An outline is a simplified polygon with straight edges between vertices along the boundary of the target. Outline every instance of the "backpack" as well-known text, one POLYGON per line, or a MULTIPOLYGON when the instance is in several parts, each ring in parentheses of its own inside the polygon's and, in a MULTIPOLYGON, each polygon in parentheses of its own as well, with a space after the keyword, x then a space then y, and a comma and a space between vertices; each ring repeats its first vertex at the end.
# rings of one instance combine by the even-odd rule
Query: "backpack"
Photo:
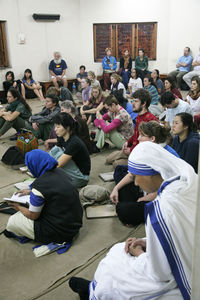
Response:
POLYGON ((4 163, 4 164, 13 166, 14 165, 20 165, 25 164, 25 160, 23 156, 18 147, 14 146, 12 146, 8 148, 2 157, 1 161, 4 163))

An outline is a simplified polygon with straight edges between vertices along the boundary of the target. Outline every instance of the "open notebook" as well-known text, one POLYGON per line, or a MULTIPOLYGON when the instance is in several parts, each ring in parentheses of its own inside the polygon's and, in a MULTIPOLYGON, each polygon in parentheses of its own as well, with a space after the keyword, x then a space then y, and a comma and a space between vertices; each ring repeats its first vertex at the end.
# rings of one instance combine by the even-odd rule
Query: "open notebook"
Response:
POLYGON ((27 195, 19 197, 19 194, 16 194, 14 193, 11 198, 4 198, 4 200, 9 201, 17 202, 23 204, 29 204, 30 202, 30 195, 27 195))
POLYGON ((93 218, 102 218, 111 217, 115 217, 117 216, 115 208, 115 205, 107 204, 106 205, 102 205, 90 206, 86 207, 85 212, 86 210, 86 216, 88 219, 93 218))

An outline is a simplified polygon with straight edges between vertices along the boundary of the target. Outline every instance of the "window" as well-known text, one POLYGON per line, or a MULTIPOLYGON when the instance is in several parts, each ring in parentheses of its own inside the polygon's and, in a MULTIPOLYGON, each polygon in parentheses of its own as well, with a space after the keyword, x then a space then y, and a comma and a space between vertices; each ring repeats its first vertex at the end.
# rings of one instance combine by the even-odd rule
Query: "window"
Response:
POLYGON ((0 21, 0 67, 8 67, 8 56, 7 49, 6 36, 5 23, 7 22, 3 21, 0 21))
POLYGON ((101 62, 103 57, 105 56, 105 49, 108 47, 112 48, 112 53, 118 61, 121 56, 124 49, 128 49, 133 59, 138 55, 138 49, 142 48, 150 60, 156 60, 156 51, 157 29, 157 23, 156 22, 152 23, 140 23, 106 24, 93 24, 94 48, 94 62, 101 62))

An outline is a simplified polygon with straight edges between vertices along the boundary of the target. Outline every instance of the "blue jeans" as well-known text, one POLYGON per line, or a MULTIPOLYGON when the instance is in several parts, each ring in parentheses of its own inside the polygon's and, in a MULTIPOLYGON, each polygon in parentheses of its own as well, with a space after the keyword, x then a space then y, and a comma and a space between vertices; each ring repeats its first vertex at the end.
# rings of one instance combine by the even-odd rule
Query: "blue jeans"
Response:
POLYGON ((127 89, 129 80, 130 78, 131 72, 129 71, 126 72, 124 69, 122 72, 122 81, 126 89, 127 89))

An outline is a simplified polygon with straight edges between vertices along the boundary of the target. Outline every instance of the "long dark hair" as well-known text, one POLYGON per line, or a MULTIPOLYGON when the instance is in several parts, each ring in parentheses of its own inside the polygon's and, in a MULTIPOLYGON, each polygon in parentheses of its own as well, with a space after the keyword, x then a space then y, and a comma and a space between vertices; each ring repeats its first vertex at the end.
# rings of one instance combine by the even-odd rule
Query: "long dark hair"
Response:
POLYGON ((16 97, 17 99, 18 100, 25 106, 27 110, 31 112, 32 110, 31 108, 25 100, 21 95, 18 90, 12 87, 7 91, 9 91, 15 99, 16 97))
POLYGON ((154 69, 155 73, 156 71, 157 76, 156 80, 158 80, 160 78, 160 74, 158 69, 154 69))
POLYGON ((31 76, 30 77, 31 81, 33 79, 32 76, 32 71, 30 69, 26 69, 24 72, 24 76, 23 79, 26 80, 28 78, 25 77, 25 73, 30 73, 31 76))
POLYGON ((198 76, 194 76, 193 78, 192 76, 191 82, 194 81, 196 81, 197 85, 197 91, 194 91, 196 92, 190 90, 189 95, 192 99, 197 100, 195 99, 199 98, 200 94, 200 78, 198 76))
POLYGON ((196 130, 196 126, 193 121, 193 117, 192 115, 188 113, 183 112, 181 113, 176 114, 176 116, 179 116, 183 124, 183 125, 188 127, 188 135, 191 132, 195 132, 196 130))
POLYGON ((172 91, 175 87, 176 89, 176 84, 175 80, 174 80, 170 77, 168 77, 164 80, 167 80, 171 85, 171 89, 172 91))
POLYGON ((14 73, 12 71, 8 71, 5 76, 6 81, 7 80, 7 76, 10 75, 11 75, 12 79, 12 83, 14 80, 14 73))

